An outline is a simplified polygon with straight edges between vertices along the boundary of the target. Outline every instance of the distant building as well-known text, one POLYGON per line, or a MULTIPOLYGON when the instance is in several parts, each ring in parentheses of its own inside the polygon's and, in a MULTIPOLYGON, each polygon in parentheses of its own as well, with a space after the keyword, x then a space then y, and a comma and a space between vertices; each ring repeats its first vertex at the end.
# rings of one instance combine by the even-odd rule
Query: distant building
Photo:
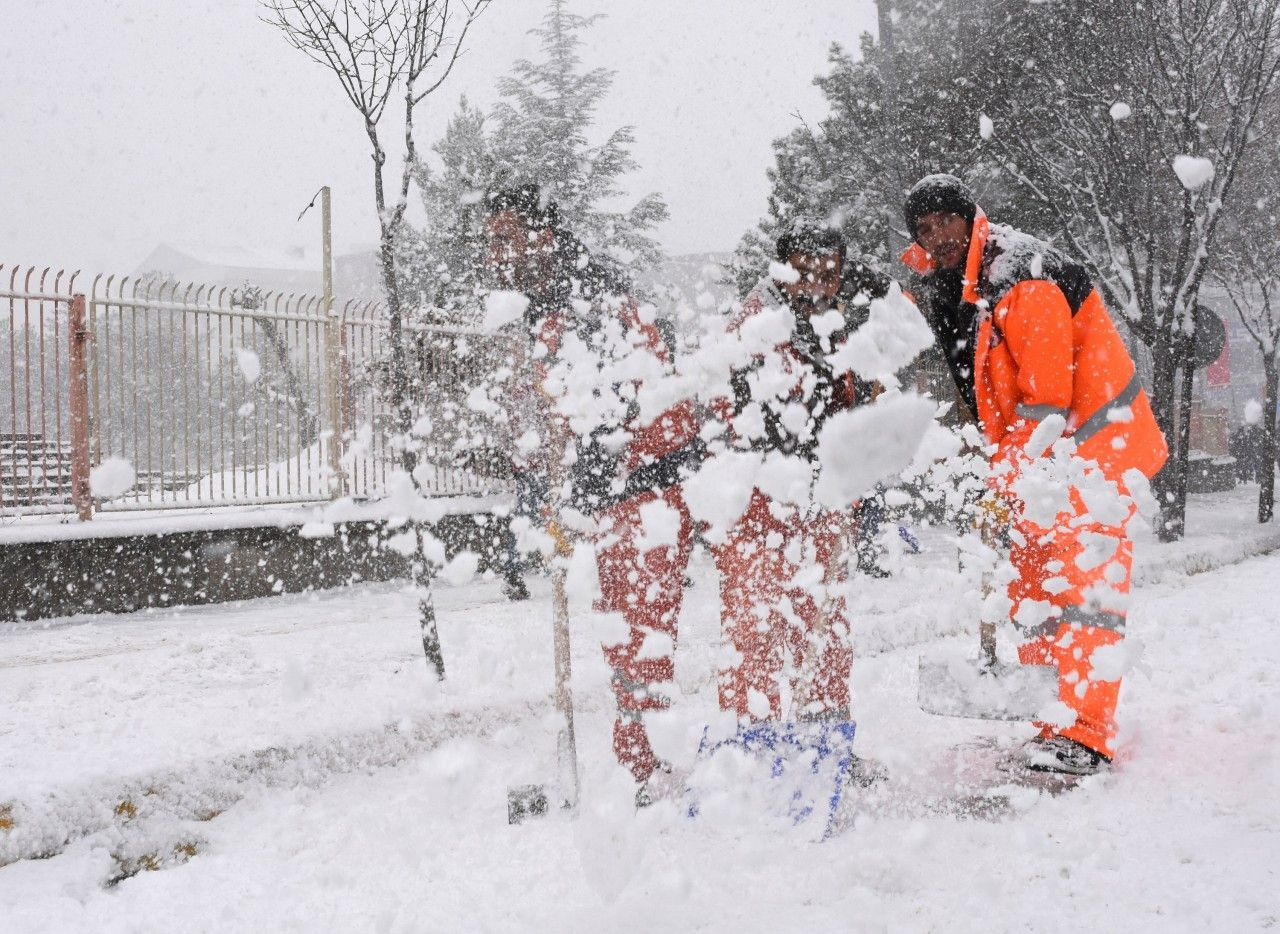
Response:
POLYGON ((1251 399, 1261 403, 1264 397, 1264 371, 1261 353, 1257 343, 1245 328, 1233 303, 1220 289, 1207 285, 1201 292, 1201 301, 1223 319, 1228 334, 1229 380, 1225 385, 1214 385, 1204 370, 1197 373, 1196 397, 1203 397, 1207 405, 1227 411, 1232 428, 1244 423, 1244 407, 1251 399))
MULTIPOLYGON (((299 247, 282 255, 270 255, 242 247, 220 247, 160 244, 135 269, 137 276, 155 273, 183 282, 226 286, 236 288, 249 284, 266 291, 318 294, 322 291, 321 261, 318 248, 309 252, 299 247)), ((380 293, 379 275, 375 251, 365 250, 334 256, 334 293, 341 298, 377 298, 380 293)))

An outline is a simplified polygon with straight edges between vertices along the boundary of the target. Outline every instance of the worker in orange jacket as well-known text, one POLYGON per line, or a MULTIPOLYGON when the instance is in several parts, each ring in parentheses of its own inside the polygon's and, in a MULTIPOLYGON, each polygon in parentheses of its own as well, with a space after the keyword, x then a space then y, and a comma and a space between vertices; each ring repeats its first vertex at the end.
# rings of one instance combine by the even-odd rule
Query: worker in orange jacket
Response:
POLYGON ((1018 577, 1010 584, 1011 616, 1030 636, 1018 650, 1021 662, 1058 667, 1060 709, 1026 748, 1026 766, 1051 771, 1088 774, 1106 766, 1114 755, 1115 717, 1123 659, 1115 648, 1123 638, 1133 556, 1127 528, 1133 509, 1125 479, 1135 470, 1150 479, 1167 460, 1167 447, 1129 353, 1085 270, 1044 242, 1009 227, 990 223, 965 184, 952 175, 931 175, 916 183, 905 200, 905 220, 915 241, 901 259, 924 278, 919 297, 963 399, 994 451, 992 508, 1011 507, 1012 562, 1018 577), (1048 521, 1038 512, 1034 521, 1018 495, 1026 469, 1061 435, 1070 438, 1085 478, 1101 476, 1116 493, 1107 506, 1074 481, 1068 491, 1070 505, 1048 521), (1036 432, 1051 417, 1057 421, 1036 432), (1035 436, 1037 451, 1027 448, 1035 436))

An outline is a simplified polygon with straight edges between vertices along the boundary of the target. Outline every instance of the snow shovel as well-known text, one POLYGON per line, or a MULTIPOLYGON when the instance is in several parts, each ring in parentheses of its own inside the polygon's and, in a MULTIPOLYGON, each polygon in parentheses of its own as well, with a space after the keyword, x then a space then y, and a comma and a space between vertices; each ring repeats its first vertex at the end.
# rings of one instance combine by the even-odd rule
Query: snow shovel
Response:
MULTIPOLYGON (((768 763, 771 778, 781 783, 782 810, 795 826, 812 820, 820 829, 820 839, 829 839, 837 830, 837 818, 854 763, 852 746, 857 726, 846 711, 833 718, 808 719, 803 715, 810 705, 813 686, 819 671, 821 650, 831 630, 841 570, 847 558, 851 524, 848 514, 840 520, 836 543, 825 563, 823 582, 825 595, 800 664, 799 690, 793 701, 793 720, 740 724, 734 736, 713 740, 710 727, 705 728, 696 758, 703 763, 723 748, 734 748, 768 763)), ((685 806, 689 817, 697 817, 701 808, 696 788, 685 806)))
MULTIPOLYGON (((996 622, 984 619, 979 622, 979 652, 976 660, 965 653, 943 652, 930 657, 921 656, 919 661, 918 704, 926 712, 935 715, 994 720, 1034 720, 1047 705, 1057 699, 1058 689, 1057 669, 1049 666, 1006 664, 997 658, 996 622)), ((995 588, 992 568, 983 572, 982 588, 984 607, 995 588)), ((982 536, 985 544, 995 550, 998 544, 989 523, 982 523, 982 536)))
MULTIPOLYGON (((563 527, 553 522, 550 529, 555 542, 555 561, 552 575, 553 587, 553 637, 555 692, 554 701, 556 710, 564 718, 557 736, 557 778, 553 788, 559 809, 566 811, 576 810, 579 794, 579 783, 573 703, 571 692, 571 662, 566 560, 572 551, 563 527)), ((550 811, 547 785, 542 784, 527 784, 508 788, 508 824, 519 824, 529 817, 545 817, 550 811)), ((552 474, 553 488, 559 488, 561 482, 560 471, 564 458, 562 453, 552 474)), ((552 431, 560 436, 559 451, 566 452, 568 442, 562 431, 552 431)))
MULTIPOLYGON (((573 703, 570 684, 571 669, 569 621, 566 585, 567 571, 562 562, 558 562, 553 572, 553 622, 555 689, 555 707, 564 719, 557 736, 557 779, 553 788, 557 804, 562 810, 571 811, 577 806, 579 786, 573 703)), ((508 789, 508 824, 519 824, 527 818, 545 816, 550 810, 548 788, 542 784, 526 784, 508 789)), ((561 536, 557 536, 557 557, 568 548, 561 536)))

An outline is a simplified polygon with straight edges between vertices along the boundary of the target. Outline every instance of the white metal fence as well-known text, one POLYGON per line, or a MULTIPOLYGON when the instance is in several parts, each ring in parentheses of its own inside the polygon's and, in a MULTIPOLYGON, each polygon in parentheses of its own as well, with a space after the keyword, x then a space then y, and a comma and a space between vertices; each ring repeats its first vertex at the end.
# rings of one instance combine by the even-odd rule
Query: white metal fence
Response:
MULTIPOLYGON (((160 281, 153 277, 95 277, 86 291, 76 291, 78 275, 0 266, 0 515, 74 511, 86 519, 95 511, 310 502, 342 494, 376 499, 395 461, 394 432, 384 390, 386 321, 378 303, 337 302, 329 314, 321 297, 160 281), (94 497, 88 472, 109 458, 124 458, 136 473, 136 482, 124 493, 94 497)), ((504 353, 491 337, 462 327, 416 326, 408 337, 416 350, 415 389, 423 405, 436 411, 463 404, 478 366, 504 353)), ((436 444, 427 437, 426 465, 417 475, 428 492, 439 495, 477 493, 503 486, 502 481, 477 473, 454 443, 436 444)))

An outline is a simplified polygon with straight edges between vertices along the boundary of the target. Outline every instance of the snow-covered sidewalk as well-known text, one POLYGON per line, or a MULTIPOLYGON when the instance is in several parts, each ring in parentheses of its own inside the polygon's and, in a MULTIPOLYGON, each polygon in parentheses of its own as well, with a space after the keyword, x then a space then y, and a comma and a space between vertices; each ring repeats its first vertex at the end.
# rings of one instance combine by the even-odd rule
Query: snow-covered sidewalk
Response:
MULTIPOLYGON (((607 673, 598 652, 600 619, 575 612, 575 680, 586 781, 583 811, 575 821, 506 827, 505 785, 545 778, 551 766, 549 595, 539 580, 530 604, 507 604, 492 582, 439 590, 438 601, 449 680, 437 687, 426 675, 411 593, 386 585, 246 603, 13 627, 0 634, 0 807, 10 802, 8 841, 54 840, 59 856, 0 867, 0 897, 16 930, 304 929, 409 930, 621 929, 1004 930, 1012 929, 1251 930, 1279 923, 1280 822, 1271 792, 1280 735, 1280 640, 1273 626, 1280 555, 1186 576, 1266 547, 1268 531, 1245 525, 1247 491, 1231 499, 1197 502, 1190 543, 1147 547, 1131 617, 1131 638, 1145 650, 1120 706, 1126 750, 1115 774, 1060 799, 1030 800, 1016 816, 994 824, 945 818, 869 818, 838 840, 816 846, 755 826, 688 825, 664 811, 633 815, 626 776, 610 763, 607 673), (119 843, 119 805, 125 802, 202 841, 189 863, 103 888, 119 843), (1223 524, 1195 523, 1206 505, 1223 524)), ((954 554, 942 536, 925 536, 926 550, 889 581, 859 580, 855 688, 860 748, 905 775, 952 743, 981 734, 1017 735, 1027 727, 929 718, 914 706, 917 648, 962 630, 977 596, 956 589, 954 554)), ((714 573, 701 563, 683 615, 678 676, 692 721, 711 707, 716 594, 714 573)))

